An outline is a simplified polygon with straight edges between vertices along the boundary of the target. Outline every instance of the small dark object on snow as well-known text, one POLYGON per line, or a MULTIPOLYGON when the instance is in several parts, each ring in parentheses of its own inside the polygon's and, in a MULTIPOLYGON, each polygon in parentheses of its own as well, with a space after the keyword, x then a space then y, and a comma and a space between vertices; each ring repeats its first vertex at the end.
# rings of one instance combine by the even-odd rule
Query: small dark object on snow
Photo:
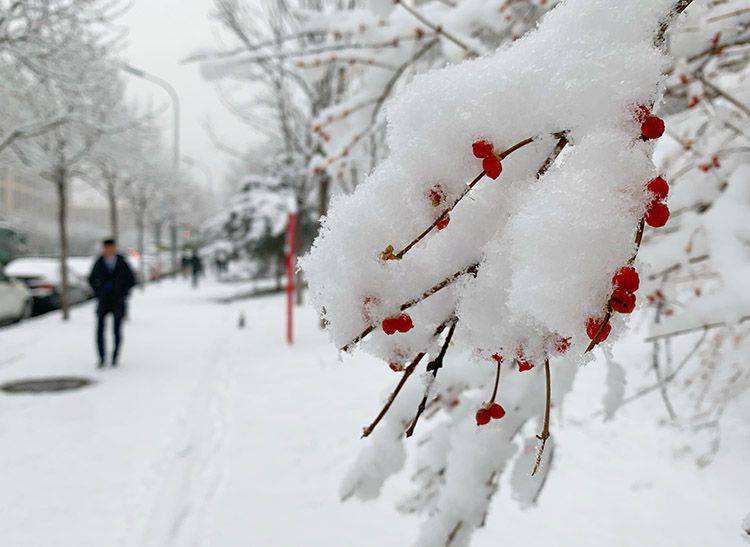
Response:
POLYGON ((0 385, 0 389, 7 393, 16 394, 39 393, 48 393, 65 391, 79 389, 93 383, 93 381, 84 377, 44 377, 42 378, 28 379, 9 382, 0 385))
POLYGON ((239 329, 243 329, 245 326, 245 317, 244 313, 240 313, 238 323, 238 327, 239 329))

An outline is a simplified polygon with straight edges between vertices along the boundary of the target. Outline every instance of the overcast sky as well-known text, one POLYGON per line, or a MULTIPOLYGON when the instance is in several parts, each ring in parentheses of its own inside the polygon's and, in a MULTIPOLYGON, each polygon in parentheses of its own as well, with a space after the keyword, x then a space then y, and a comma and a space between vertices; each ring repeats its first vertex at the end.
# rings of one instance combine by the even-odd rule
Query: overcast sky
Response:
MULTIPOLYGON (((181 152, 206 165, 212 174, 216 185, 221 184, 230 158, 214 148, 204 128, 205 120, 210 119, 215 131, 223 140, 240 149, 248 142, 248 131, 222 106, 214 86, 201 78, 197 65, 182 65, 180 61, 196 49, 217 45, 218 22, 210 18, 214 0, 134 0, 132 9, 120 21, 129 28, 128 43, 123 55, 130 64, 169 81, 176 89, 181 101, 181 152)), ((142 100, 144 106, 151 97, 154 105, 171 104, 165 92, 153 84, 141 81, 127 75, 129 96, 142 100)), ((165 130, 171 147, 171 111, 162 114, 165 130)), ((204 177, 200 171, 196 171, 196 178, 204 177)))

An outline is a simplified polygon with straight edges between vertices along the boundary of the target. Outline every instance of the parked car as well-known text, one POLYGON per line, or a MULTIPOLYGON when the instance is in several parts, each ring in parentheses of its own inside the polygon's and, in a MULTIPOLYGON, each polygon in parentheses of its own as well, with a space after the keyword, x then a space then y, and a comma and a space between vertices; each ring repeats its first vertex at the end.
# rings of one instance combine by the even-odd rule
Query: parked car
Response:
MULTIPOLYGON (((59 260, 54 258, 26 257, 13 260, 5 268, 6 276, 22 281, 29 289, 33 298, 33 315, 36 315, 61 308, 61 285, 59 260)), ((68 266, 69 288, 69 304, 76 304, 84 301, 92 297, 92 293, 86 279, 69 262, 68 266)))
POLYGON ((31 315, 33 307, 33 300, 30 292, 24 283, 7 277, 0 269, 0 324, 17 321, 27 317, 31 315))

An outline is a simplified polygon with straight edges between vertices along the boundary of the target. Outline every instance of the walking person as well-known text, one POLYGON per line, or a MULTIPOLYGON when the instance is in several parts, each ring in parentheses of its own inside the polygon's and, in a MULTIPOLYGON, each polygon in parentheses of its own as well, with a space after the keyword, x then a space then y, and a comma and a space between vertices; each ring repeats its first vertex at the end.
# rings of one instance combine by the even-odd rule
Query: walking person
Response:
POLYGON ((193 288, 197 288, 199 283, 199 279, 203 272, 203 264, 197 252, 198 251, 194 251, 192 259, 192 271, 191 269, 192 277, 192 284, 193 288))
POLYGON ((111 365, 116 367, 122 340, 122 321, 126 314, 127 298, 132 287, 137 283, 132 270, 124 257, 117 253, 117 248, 115 240, 106 238, 103 242, 102 254, 95 262, 88 280, 98 302, 96 311, 97 315, 97 347, 99 358, 99 368, 103 368, 106 360, 105 329, 106 316, 112 313, 113 319, 114 347, 111 360, 111 365))

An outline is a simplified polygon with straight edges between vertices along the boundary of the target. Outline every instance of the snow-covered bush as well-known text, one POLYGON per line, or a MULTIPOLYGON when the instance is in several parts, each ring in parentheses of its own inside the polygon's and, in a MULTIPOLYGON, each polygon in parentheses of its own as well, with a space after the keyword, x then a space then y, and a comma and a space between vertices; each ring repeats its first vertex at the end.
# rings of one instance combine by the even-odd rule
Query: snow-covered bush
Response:
POLYGON ((561 404, 579 365, 596 344, 619 336, 634 305, 639 278, 632 266, 644 235, 644 224, 660 228, 670 214, 663 202, 668 189, 652 161, 653 143, 665 130, 658 113, 671 61, 662 47, 667 26, 690 1, 634 0, 613 6, 608 0, 567 0, 548 13, 537 29, 493 53, 415 77, 386 107, 388 155, 351 195, 335 198, 311 252, 301 263, 309 279, 312 301, 327 321, 333 341, 345 351, 359 345, 401 373, 401 380, 372 424, 365 428, 368 444, 343 485, 342 496, 376 497, 384 480, 405 466, 404 434, 411 436, 423 415, 433 422, 419 448, 418 492, 403 504, 406 510, 425 510, 430 514, 419 535, 418 545, 464 545, 482 523, 501 474, 517 459, 511 482, 520 501, 532 502, 543 477, 536 472, 548 437, 550 406, 561 404), (526 422, 537 419, 541 431, 538 458, 518 457, 526 422), (422 381, 407 382, 425 362, 422 381))

